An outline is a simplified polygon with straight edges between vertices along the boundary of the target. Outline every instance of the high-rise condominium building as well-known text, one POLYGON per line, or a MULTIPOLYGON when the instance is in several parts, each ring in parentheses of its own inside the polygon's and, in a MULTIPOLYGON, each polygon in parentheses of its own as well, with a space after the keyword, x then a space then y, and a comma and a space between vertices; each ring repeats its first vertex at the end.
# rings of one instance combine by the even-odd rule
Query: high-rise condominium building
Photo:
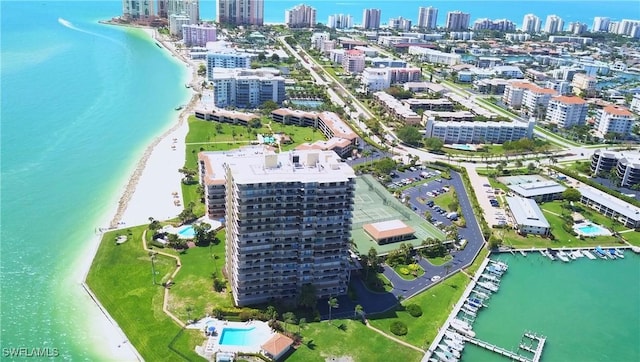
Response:
POLYGON ((627 108, 621 106, 609 105, 598 111, 598 116, 596 119, 596 127, 604 136, 608 133, 616 133, 623 136, 627 136, 631 131, 634 124, 635 124, 636 118, 627 108))
POLYGON ((342 29, 347 29, 353 27, 353 20, 351 15, 347 14, 333 14, 328 17, 327 25, 329 28, 342 29))
POLYGON ((191 24, 189 25, 183 25, 183 32, 182 30, 184 44, 189 47, 194 46, 201 47, 205 47, 207 42, 212 42, 216 41, 217 37, 217 32, 216 28, 210 25, 201 25, 191 24))
POLYGON ((316 24, 316 9, 312 7, 305 5, 301 4, 285 11, 285 24, 290 28, 314 27, 316 24))
POLYGON ((190 20, 190 24, 195 24, 199 23, 199 0, 165 0, 166 6, 167 18, 174 14, 179 15, 184 15, 188 16, 190 20))
POLYGON ((529 33, 539 33, 541 28, 541 22, 540 18, 533 14, 526 14, 523 19, 522 28, 520 29, 524 32, 529 33))
POLYGON ((149 19, 155 15, 155 10, 154 5, 155 1, 151 0, 142 1, 136 0, 122 0, 122 8, 123 18, 131 20, 145 20, 149 19))
POLYGON ((234 68, 212 68, 211 74, 206 74, 214 86, 214 102, 216 106, 222 108, 232 106, 242 108, 255 108, 267 101, 272 101, 280 105, 285 98, 284 78, 279 75, 279 71, 269 68, 248 69, 234 68))
POLYGON ((226 270, 235 304, 241 306, 269 302, 274 299, 297 301, 305 285, 310 284, 315 287, 317 297, 324 298, 346 293, 349 277, 348 256, 356 175, 350 166, 340 161, 334 151, 296 151, 278 154, 265 148, 254 147, 222 152, 203 152, 199 154, 200 173, 207 202, 210 202, 209 191, 215 193, 211 200, 224 201, 226 228, 226 270), (218 197, 221 192, 224 199, 218 197))
POLYGON ((555 124, 560 128, 569 128, 575 125, 581 125, 585 124, 587 112, 587 107, 586 103, 582 98, 570 96, 558 96, 552 98, 549 102, 546 113, 545 122, 551 124, 555 124))
POLYGON ((454 11, 452 12, 448 12, 445 27, 447 30, 458 31, 464 30, 468 30, 470 21, 470 13, 465 13, 458 11, 454 11))
POLYGON ((363 29, 368 30, 374 30, 380 28, 381 10, 379 9, 363 9, 363 16, 362 25, 363 29))
POLYGON ((594 20, 592 28, 592 32, 607 32, 609 27, 610 22, 610 18, 606 17, 595 17, 594 20))
POLYGON ((564 27, 564 22, 561 18, 556 15, 548 15, 545 22, 544 31, 545 32, 549 34, 554 34, 560 32, 562 32, 564 27))
POLYGON ((438 8, 429 7, 419 7, 418 22, 418 27, 426 29, 437 29, 437 24, 438 8))
POLYGON ((217 0, 217 22, 222 24, 239 25, 256 25, 261 26, 264 22, 264 0, 217 0))

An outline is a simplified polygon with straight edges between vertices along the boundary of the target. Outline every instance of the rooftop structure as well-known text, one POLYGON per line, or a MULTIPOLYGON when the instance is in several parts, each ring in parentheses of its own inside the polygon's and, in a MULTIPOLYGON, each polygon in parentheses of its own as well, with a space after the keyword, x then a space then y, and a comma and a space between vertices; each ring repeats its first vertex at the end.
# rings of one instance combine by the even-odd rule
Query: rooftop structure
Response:
POLYGON ((520 233, 527 234, 547 235, 550 231, 550 225, 544 216, 541 210, 535 201, 531 199, 520 197, 505 197, 511 214, 520 233))
POLYGON ((595 209, 605 216, 619 221, 626 226, 632 228, 640 227, 640 208, 619 199, 587 185, 576 188, 581 192, 581 202, 595 209))
POLYGON ((521 197, 533 199, 538 202, 544 202, 559 199, 566 187, 554 181, 549 180, 547 181, 541 181, 530 183, 524 183, 508 186, 512 192, 521 197))
POLYGON ((394 219, 396 220, 384 221, 375 223, 367 224, 363 226, 364 231, 374 239, 379 245, 406 240, 414 237, 415 230, 400 220, 394 219))
POLYGON ((273 360, 277 360, 285 354, 290 348, 293 345, 294 341, 290 338, 282 334, 276 332, 268 341, 261 345, 261 349, 264 354, 269 358, 273 360))

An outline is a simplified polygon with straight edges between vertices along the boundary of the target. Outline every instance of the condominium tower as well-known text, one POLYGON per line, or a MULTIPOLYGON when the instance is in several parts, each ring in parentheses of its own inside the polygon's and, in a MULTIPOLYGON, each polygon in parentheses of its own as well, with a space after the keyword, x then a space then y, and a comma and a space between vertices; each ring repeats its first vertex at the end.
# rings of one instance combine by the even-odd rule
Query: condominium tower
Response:
POLYGON ((606 17, 594 17, 594 20, 592 28, 592 32, 607 32, 609 27, 610 22, 610 18, 606 17))
POLYGON ((437 23, 438 9, 431 7, 419 7, 418 22, 418 27, 426 29, 437 29, 437 23))
POLYGON ((264 19, 264 0, 217 0, 217 22, 222 24, 239 25, 263 25, 264 19))
POLYGON ((562 32, 564 27, 564 22, 561 18, 556 15, 548 15, 545 22, 544 31, 545 32, 549 34, 554 34, 560 32, 562 32))
POLYGON ((305 5, 301 4, 285 11, 285 24, 290 28, 295 28, 314 27, 316 24, 316 9, 312 7, 305 5))
POLYGON ((199 156, 200 172, 207 202, 220 201, 219 194, 223 191, 226 216, 226 262, 225 269, 231 288, 235 305, 243 306, 279 300, 297 301, 305 284, 315 286, 317 298, 325 298, 346 293, 349 277, 348 256, 356 175, 351 167, 340 161, 334 151, 296 151, 277 154, 267 148, 255 147, 222 152, 201 152, 199 156), (209 188, 217 195, 209 199, 209 188))
POLYGON ((362 25, 363 29, 368 30, 373 30, 381 28, 380 27, 381 11, 380 9, 363 9, 363 16, 362 25))
POLYGON ((123 18, 130 20, 147 20, 156 15, 155 14, 154 1, 122 0, 122 8, 123 18))
POLYGON ((541 28, 541 22, 540 18, 533 14, 526 14, 523 19, 522 28, 521 27, 522 32, 529 33, 539 33, 541 28))
POLYGON ((199 0, 165 0, 166 6, 167 17, 171 17, 171 15, 184 15, 188 16, 190 20, 190 24, 195 24, 199 23, 199 0))
POLYGON ((448 30, 457 31, 464 30, 468 30, 470 21, 470 13, 465 13, 458 11, 454 11, 452 12, 448 12, 446 22, 444 27, 448 30))

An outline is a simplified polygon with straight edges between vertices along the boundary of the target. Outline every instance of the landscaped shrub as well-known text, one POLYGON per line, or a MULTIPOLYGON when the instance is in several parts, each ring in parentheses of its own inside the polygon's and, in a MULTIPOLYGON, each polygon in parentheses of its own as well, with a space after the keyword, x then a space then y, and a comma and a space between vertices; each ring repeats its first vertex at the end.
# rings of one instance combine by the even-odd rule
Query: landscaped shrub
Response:
POLYGON ((409 270, 414 271, 418 271, 420 267, 419 266, 419 265, 415 263, 408 265, 409 270))
POLYGON ((419 317, 423 314, 422 309, 419 305, 415 304, 410 304, 406 306, 406 309, 411 316, 415 317, 419 317))
POLYGON ((400 321, 393 321, 390 327, 390 331, 394 334, 400 336, 406 335, 408 331, 406 324, 400 321))
POLYGON ((408 275, 410 272, 408 268, 404 267, 403 267, 399 269, 400 273, 404 275, 408 275))

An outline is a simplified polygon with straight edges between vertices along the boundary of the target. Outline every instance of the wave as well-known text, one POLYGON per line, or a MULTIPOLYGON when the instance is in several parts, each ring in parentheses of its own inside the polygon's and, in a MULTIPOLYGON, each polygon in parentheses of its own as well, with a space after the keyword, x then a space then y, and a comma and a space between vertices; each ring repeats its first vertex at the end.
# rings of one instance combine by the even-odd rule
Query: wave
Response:
POLYGON ((74 25, 74 24, 67 20, 63 18, 59 17, 58 19, 58 23, 70 29, 83 33, 91 35, 105 39, 114 43, 122 47, 126 48, 125 45, 121 42, 113 38, 94 32, 82 29, 74 25))

